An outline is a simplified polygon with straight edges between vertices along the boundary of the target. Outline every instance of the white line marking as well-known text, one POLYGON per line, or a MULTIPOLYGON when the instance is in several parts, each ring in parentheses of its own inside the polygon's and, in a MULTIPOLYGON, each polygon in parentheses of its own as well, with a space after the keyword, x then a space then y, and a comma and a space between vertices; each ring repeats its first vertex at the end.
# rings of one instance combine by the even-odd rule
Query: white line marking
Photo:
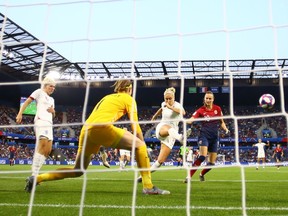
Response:
MULTIPOLYGON (((211 207, 207 206, 190 206, 190 209, 199 209, 220 210, 242 210, 242 207, 225 207, 215 206, 211 207)), ((118 208, 125 209, 131 209, 132 207, 133 206, 113 205, 85 205, 81 207, 88 208, 101 208, 120 209, 118 208)), ((79 208, 82 206, 78 205, 74 205, 58 204, 33 204, 34 207, 45 207, 66 208, 79 208)), ((186 209, 186 206, 137 206, 134 208, 139 209, 186 209)), ((247 207, 247 210, 256 210, 267 211, 274 210, 287 211, 288 207, 264 207, 260 206, 262 207, 247 207)), ((27 207, 30 205, 28 204, 6 203, 0 203, 0 206, 11 206, 16 207, 14 206, 23 207, 27 207)))

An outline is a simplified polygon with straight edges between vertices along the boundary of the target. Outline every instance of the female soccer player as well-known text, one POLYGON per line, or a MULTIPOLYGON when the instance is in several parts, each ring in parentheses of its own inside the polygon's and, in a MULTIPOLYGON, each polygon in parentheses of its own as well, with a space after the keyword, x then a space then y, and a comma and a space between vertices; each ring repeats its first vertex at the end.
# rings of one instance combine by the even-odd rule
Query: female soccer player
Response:
MULTIPOLYGON (((115 149, 115 153, 117 156, 118 152, 120 156, 119 157, 119 162, 120 168, 121 170, 125 169, 126 165, 131 161, 131 151, 124 149, 115 149)), ((127 130, 127 128, 125 127, 122 129, 127 130)))
MULTIPOLYGON (((178 126, 179 122, 182 118, 183 115, 185 115, 185 111, 181 104, 175 101, 175 88, 172 87, 165 90, 164 95, 164 102, 162 102, 161 106, 151 119, 152 121, 156 119, 156 117, 162 114, 162 118, 160 122, 156 127, 156 136, 161 142, 161 147, 160 152, 158 158, 152 166, 151 168, 152 172, 159 168, 166 160, 170 153, 174 145, 176 139, 182 143, 183 141, 183 135, 178 133, 178 126)), ((138 182, 142 181, 141 177, 138 177, 138 182)))
POLYGON ((13 166, 15 162, 14 158, 15 160, 15 154, 17 151, 17 147, 16 149, 15 145, 10 146, 8 147, 9 153, 9 160, 10 166, 13 166))
POLYGON ((266 159, 265 152, 265 146, 269 146, 270 145, 269 140, 267 144, 263 142, 262 143, 262 139, 258 139, 258 143, 251 145, 254 147, 255 145, 258 149, 257 158, 257 163, 256 170, 258 170, 260 162, 261 160, 262 162, 263 168, 265 168, 265 163, 266 159))
POLYGON ((107 167, 105 168, 110 168, 110 165, 107 160, 108 155, 107 154, 104 147, 102 145, 99 150, 101 159, 102 159, 103 166, 107 167))
MULTIPOLYGON (((22 116, 24 111, 29 104, 35 99, 37 103, 37 109, 36 114, 34 120, 34 127, 36 138, 36 143, 35 150, 33 158, 32 167, 32 177, 38 175, 39 171, 46 159, 49 155, 52 149, 53 135, 53 117, 55 117, 55 104, 54 100, 50 95, 54 92, 56 84, 54 79, 50 77, 45 77, 42 83, 42 87, 36 90, 29 96, 21 107, 17 115, 16 120, 18 124, 22 122, 22 116)), ((27 187, 27 183, 31 177, 26 178, 26 185, 25 190, 29 192, 29 188, 27 187)))
MULTIPOLYGON (((214 95, 211 91, 207 91, 204 97, 204 105, 194 112, 191 118, 187 122, 188 124, 192 124, 196 118, 203 118, 206 120, 201 122, 202 126, 198 140, 200 155, 193 164, 193 166, 200 166, 205 159, 208 154, 208 161, 207 165, 210 166, 215 165, 217 157, 218 130, 218 124, 220 120, 220 126, 227 134, 229 131, 223 119, 212 119, 218 117, 224 116, 220 107, 214 104, 214 95)), ((205 181, 204 175, 212 169, 203 169, 199 177, 201 181, 205 181)), ((190 175, 186 178, 184 182, 187 183, 191 178, 197 170, 195 169, 190 170, 190 175)))
POLYGON ((280 167, 279 163, 281 163, 281 160, 284 155, 284 152, 282 148, 281 149, 281 144, 277 144, 277 146, 274 150, 272 157, 273 159, 276 155, 276 163, 278 164, 277 167, 278 171, 280 168, 280 167))
POLYGON ((114 87, 114 94, 110 94, 106 96, 99 101, 81 129, 79 140, 79 146, 77 154, 76 161, 74 168, 62 168, 57 170, 63 170, 63 172, 45 173, 37 176, 36 181, 34 181, 35 178, 31 177, 27 185, 30 192, 35 185, 45 181, 57 180, 65 178, 71 178, 83 175, 83 169, 86 170, 90 162, 92 154, 97 154, 101 145, 108 147, 130 150, 135 147, 135 151, 137 166, 142 169, 140 172, 143 179, 143 193, 148 195, 153 194, 170 194, 169 191, 159 189, 152 184, 150 170, 150 161, 147 154, 147 151, 142 132, 138 120, 137 105, 135 100, 131 97, 132 93, 132 85, 130 80, 120 80, 115 82, 114 87), (131 127, 133 131, 136 131, 136 137, 130 132, 115 126, 113 123, 120 119, 126 112, 131 122, 131 127))

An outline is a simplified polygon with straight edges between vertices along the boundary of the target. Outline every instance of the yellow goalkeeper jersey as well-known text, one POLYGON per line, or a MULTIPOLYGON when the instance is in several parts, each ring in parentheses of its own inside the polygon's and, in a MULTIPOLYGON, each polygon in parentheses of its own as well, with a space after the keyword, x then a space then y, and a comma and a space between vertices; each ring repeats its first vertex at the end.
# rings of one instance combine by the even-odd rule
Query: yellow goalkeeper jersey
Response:
MULTIPOLYGON (((131 122, 137 122, 136 127, 136 131, 140 133, 142 132, 142 131, 138 123, 137 103, 136 102, 129 94, 125 93, 115 93, 106 96, 99 101, 86 121, 86 123, 90 124, 97 123, 111 123, 115 122, 119 119, 124 115, 127 114, 131 122)), ((132 130, 134 130, 134 124, 132 124, 132 130)), ((92 128, 94 126, 88 126, 88 128, 92 128)))

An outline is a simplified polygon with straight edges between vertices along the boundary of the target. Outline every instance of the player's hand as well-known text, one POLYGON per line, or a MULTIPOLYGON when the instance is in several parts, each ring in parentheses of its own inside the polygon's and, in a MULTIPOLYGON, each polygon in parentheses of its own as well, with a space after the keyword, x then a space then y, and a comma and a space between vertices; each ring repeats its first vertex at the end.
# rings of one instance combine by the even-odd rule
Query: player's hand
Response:
POLYGON ((22 115, 20 114, 19 113, 16 117, 16 123, 20 124, 22 121, 22 115))
POLYGON ((225 132, 226 135, 230 133, 230 130, 228 129, 226 129, 225 132))
POLYGON ((54 108, 52 107, 54 106, 52 106, 48 108, 47 111, 48 112, 54 114, 55 112, 54 108))

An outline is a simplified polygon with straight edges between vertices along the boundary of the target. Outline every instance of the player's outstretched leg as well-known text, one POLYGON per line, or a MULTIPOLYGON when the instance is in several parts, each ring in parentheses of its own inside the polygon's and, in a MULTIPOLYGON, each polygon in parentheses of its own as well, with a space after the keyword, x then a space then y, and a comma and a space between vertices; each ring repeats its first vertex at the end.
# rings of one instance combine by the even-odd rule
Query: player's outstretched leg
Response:
POLYGON ((103 161, 103 166, 107 167, 105 168, 110 168, 110 164, 106 161, 103 161))
POLYGON ((102 159, 103 164, 106 168, 110 168, 110 164, 108 163, 107 158, 108 157, 106 151, 105 153, 105 149, 102 145, 99 150, 101 159, 102 159))

